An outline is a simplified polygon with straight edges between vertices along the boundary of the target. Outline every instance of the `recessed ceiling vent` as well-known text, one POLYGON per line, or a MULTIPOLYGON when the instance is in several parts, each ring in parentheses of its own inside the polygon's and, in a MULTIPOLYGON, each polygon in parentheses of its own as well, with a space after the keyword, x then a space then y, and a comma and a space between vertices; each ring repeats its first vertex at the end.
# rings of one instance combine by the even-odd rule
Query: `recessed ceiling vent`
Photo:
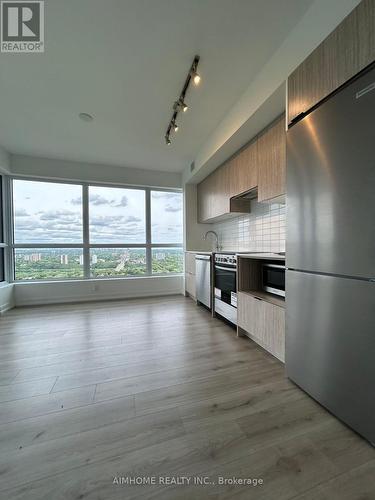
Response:
POLYGON ((190 172, 193 172, 195 168, 195 162, 193 161, 190 166, 190 172))

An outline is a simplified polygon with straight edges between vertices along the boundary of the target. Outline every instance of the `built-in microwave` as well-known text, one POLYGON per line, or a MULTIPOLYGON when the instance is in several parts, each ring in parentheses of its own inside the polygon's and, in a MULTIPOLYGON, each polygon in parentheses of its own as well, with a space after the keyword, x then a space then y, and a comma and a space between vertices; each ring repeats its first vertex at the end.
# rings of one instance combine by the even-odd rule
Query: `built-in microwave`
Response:
POLYGON ((279 264, 270 263, 266 263, 262 265, 262 287, 264 291, 277 295, 285 297, 285 265, 279 264))

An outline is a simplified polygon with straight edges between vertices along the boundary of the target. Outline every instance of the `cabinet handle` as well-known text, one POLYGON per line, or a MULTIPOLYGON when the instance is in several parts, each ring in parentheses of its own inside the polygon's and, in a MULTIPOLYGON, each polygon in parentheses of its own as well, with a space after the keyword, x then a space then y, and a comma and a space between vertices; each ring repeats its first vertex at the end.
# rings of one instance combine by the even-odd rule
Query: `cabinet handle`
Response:
POLYGON ((255 299, 259 301, 260 301, 264 300, 256 296, 254 296, 255 299))

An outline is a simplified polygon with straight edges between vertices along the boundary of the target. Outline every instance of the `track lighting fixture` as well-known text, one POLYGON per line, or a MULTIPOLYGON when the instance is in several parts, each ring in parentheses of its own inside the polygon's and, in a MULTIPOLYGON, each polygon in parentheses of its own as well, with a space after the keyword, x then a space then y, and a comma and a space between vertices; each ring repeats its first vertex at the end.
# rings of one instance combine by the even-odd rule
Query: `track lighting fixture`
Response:
POLYGON ((170 140, 172 130, 175 132, 177 132, 179 128, 176 121, 179 112, 185 112, 188 110, 188 106, 185 101, 185 97, 191 81, 192 80, 195 85, 198 85, 201 79, 200 75, 198 74, 197 69, 200 58, 198 55, 196 55, 191 66, 182 90, 177 101, 174 102, 173 109, 173 113, 166 132, 165 137, 165 141, 167 145, 171 145, 171 138, 170 140))

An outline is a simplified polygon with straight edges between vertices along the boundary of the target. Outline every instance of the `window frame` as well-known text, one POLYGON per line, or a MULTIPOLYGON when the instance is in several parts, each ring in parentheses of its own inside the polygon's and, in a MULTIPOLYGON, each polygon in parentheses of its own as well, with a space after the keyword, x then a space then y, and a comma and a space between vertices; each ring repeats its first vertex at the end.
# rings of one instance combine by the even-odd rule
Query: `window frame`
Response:
POLYGON ((36 283, 97 280, 140 279, 152 277, 171 276, 183 276, 183 268, 180 272, 172 273, 152 273, 152 248, 174 248, 183 250, 183 240, 179 243, 151 243, 151 191, 174 192, 183 195, 183 190, 179 188, 164 188, 122 184, 60 180, 37 177, 11 176, 8 180, 9 216, 4 218, 9 221, 9 244, 8 248, 9 254, 9 281, 13 283, 36 283), (36 243, 14 243, 14 214, 13 191, 13 182, 18 180, 37 182, 46 182, 60 184, 65 184, 81 186, 82 192, 82 218, 83 224, 82 243, 60 243, 56 244, 36 243), (112 188, 143 190, 145 194, 145 221, 146 239, 145 243, 90 243, 89 224, 89 186, 112 188), (83 277, 41 279, 25 280, 17 280, 15 276, 15 249, 31 249, 66 248, 64 249, 77 248, 82 249, 83 257, 83 277), (146 249, 146 271, 144 275, 126 275, 98 277, 91 276, 90 261, 90 251, 96 248, 124 248, 146 249))
POLYGON ((6 245, 5 241, 6 239, 5 228, 5 216, 4 209, 5 211, 4 194, 5 191, 4 186, 4 176, 0 173, 0 285, 6 281, 6 276, 5 253, 6 245))

